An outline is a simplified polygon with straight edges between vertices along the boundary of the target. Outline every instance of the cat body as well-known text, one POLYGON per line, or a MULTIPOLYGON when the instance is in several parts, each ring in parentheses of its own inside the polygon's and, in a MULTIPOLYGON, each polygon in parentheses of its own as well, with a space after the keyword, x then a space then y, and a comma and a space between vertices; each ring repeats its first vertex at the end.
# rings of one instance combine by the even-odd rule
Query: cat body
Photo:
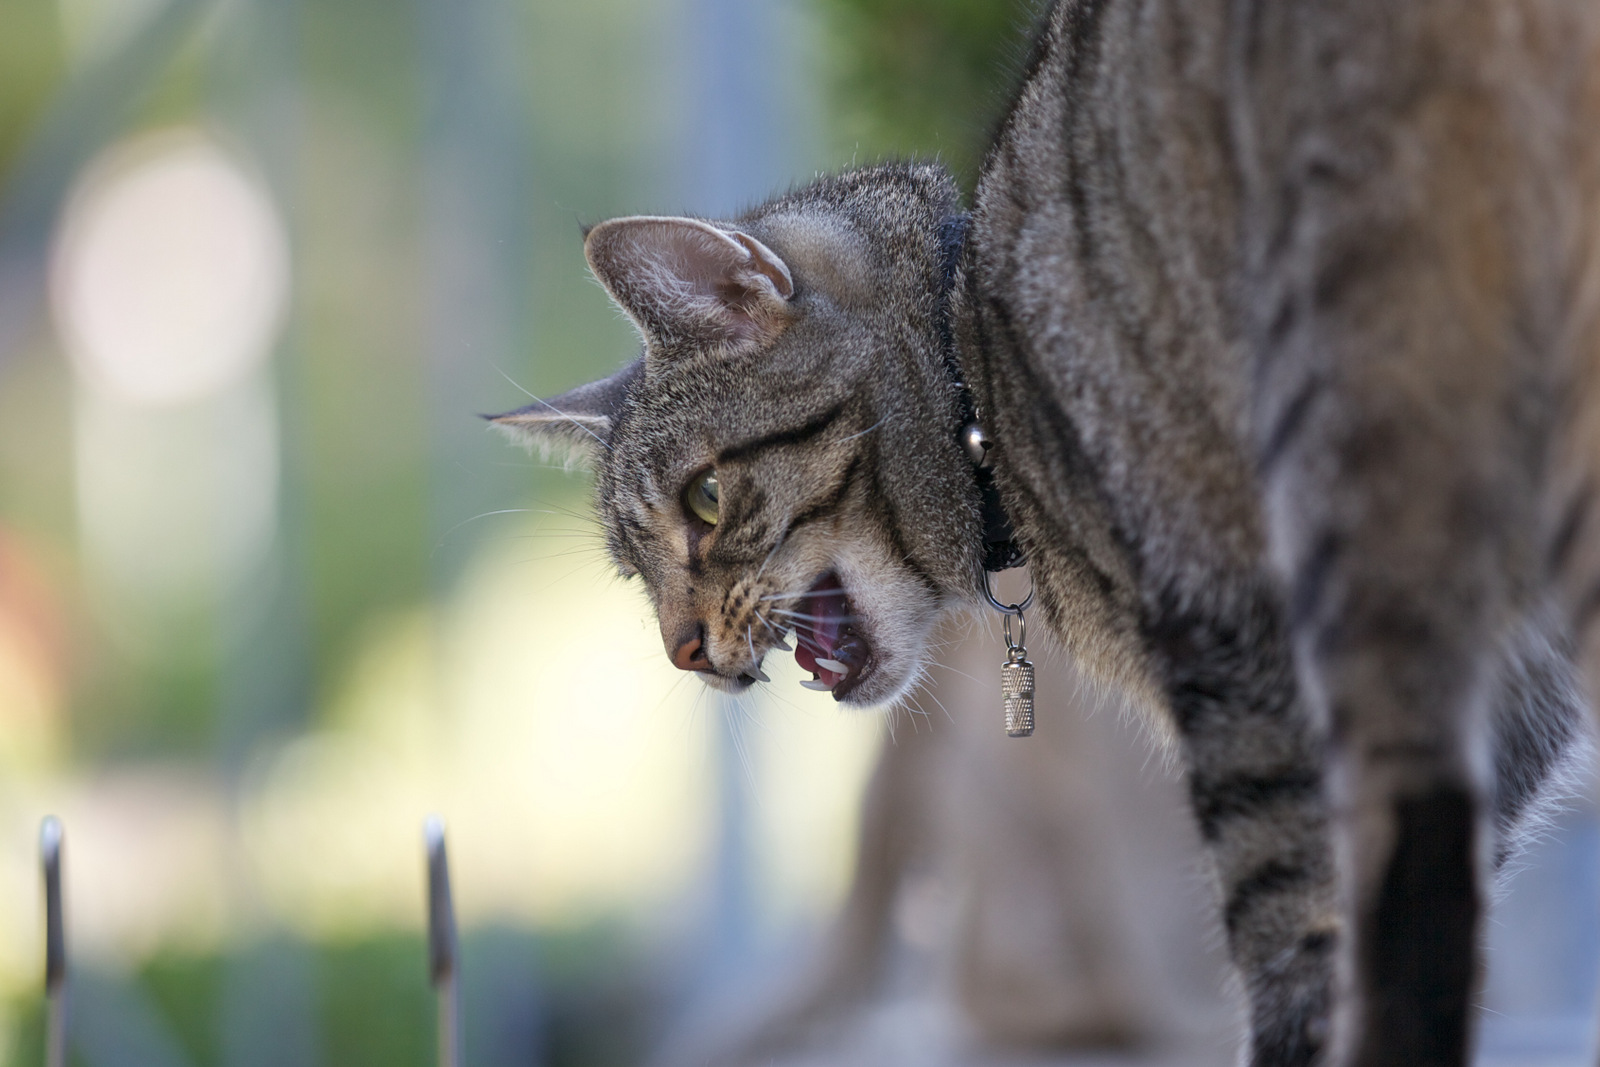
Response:
POLYGON ((1596 346, 1600 9, 1574 1, 1259 4, 1241 0, 1079 0, 1049 8, 1016 98, 985 161, 967 223, 952 180, 935 166, 876 167, 824 179, 728 222, 634 217, 600 224, 586 238, 590 265, 645 338, 644 358, 614 378, 501 418, 507 427, 589 449, 613 557, 651 592, 669 656, 726 689, 754 683, 763 657, 792 633, 816 686, 851 704, 890 703, 916 683, 936 616, 980 596, 986 520, 981 478, 959 442, 970 405, 993 440, 993 474, 1051 630, 1091 676, 1142 697, 1179 751, 1251 1013, 1251 1063, 1464 1064, 1486 887, 1522 820, 1582 731, 1574 664, 1600 602, 1591 486, 1597 436, 1596 346))
POLYGON ((983 417, 1003 450, 997 470, 1055 630, 1092 670, 1154 686, 1171 714, 1201 832, 1213 857, 1231 949, 1250 994, 1256 1062, 1309 1062, 1325 1044, 1329 990, 1345 988, 1333 1062, 1463 1063, 1486 875, 1575 724, 1570 664, 1588 573, 1561 556, 1585 540, 1590 454, 1571 447, 1592 417, 1594 221, 1595 17, 1590 4, 1060 4, 1040 41, 1044 75, 1030 78, 993 147, 975 198, 965 354, 983 417), (1512 777, 1503 753, 1528 755, 1512 777))

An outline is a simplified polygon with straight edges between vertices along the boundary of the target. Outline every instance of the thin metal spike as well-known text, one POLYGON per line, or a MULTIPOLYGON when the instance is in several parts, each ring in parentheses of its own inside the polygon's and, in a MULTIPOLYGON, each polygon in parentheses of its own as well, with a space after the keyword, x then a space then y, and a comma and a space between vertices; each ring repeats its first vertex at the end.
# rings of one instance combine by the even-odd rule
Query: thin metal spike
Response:
POLYGON ((46 1045, 46 1067, 66 1067, 66 985, 67 969, 61 870, 63 831, 60 821, 55 816, 47 816, 42 822, 40 832, 40 849, 45 895, 46 928, 45 961, 45 985, 47 1020, 46 1045))
POLYGON ((436 995, 438 1067, 460 1067, 458 938, 450 886, 449 870, 443 822, 436 816, 429 816, 424 825, 427 861, 428 903, 428 939, 430 978, 436 995))

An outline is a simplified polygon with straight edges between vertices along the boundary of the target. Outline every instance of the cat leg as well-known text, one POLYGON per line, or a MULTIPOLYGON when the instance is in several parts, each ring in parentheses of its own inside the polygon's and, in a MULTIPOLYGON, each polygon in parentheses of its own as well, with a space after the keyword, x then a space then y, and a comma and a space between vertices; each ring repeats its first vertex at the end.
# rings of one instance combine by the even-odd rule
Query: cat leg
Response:
POLYGON ((1563 390, 1558 371, 1567 326, 1572 187, 1551 168, 1570 108, 1547 71, 1585 68, 1562 42, 1582 42, 1585 5, 1401 4, 1346 0, 1274 5, 1241 1, 1234 112, 1241 162, 1253 417, 1269 553, 1283 580, 1302 696, 1327 733, 1329 784, 1345 921, 1332 1063, 1338 1067, 1459 1067, 1469 1056, 1485 897, 1493 855, 1492 713, 1508 646, 1542 593, 1542 499, 1563 390))
POLYGON ((1554 611, 1544 610, 1532 614, 1513 634, 1491 724, 1494 778, 1493 813, 1495 840, 1491 863, 1497 872, 1519 849, 1530 825, 1537 825, 1547 805, 1578 785, 1571 772, 1593 751, 1587 704, 1578 681, 1571 638, 1554 611))
POLYGON ((1263 580, 1233 608, 1165 605, 1144 625, 1145 639, 1166 692, 1186 770, 1190 800, 1219 891, 1230 957, 1238 970, 1249 1004, 1251 1067, 1303 1067, 1316 1061, 1327 1040, 1334 957, 1338 938, 1338 907, 1323 786, 1320 747, 1297 699, 1291 656, 1271 582, 1263 580))
POLYGON ((1367 1067, 1459 1067, 1468 1059, 1472 999, 1480 977, 1479 943, 1492 850, 1491 711, 1501 688, 1506 644, 1516 632, 1505 579, 1511 569, 1494 515, 1507 501, 1473 484, 1455 458, 1422 446, 1408 463, 1402 429, 1348 417, 1363 406, 1352 402, 1337 419, 1357 425, 1306 448, 1308 470, 1280 474, 1269 512, 1275 549, 1289 560, 1289 616, 1303 693, 1327 729, 1329 789, 1348 933, 1333 1063, 1367 1067), (1394 447, 1373 451, 1364 442, 1382 441, 1394 447), (1333 485, 1316 474, 1339 470, 1333 485))

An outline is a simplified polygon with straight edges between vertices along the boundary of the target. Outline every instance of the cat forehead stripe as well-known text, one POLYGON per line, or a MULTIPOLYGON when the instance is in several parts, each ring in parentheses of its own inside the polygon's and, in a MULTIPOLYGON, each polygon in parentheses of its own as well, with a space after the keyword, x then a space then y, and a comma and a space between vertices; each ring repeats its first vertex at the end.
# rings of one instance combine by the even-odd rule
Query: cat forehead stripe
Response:
POLYGON ((803 506, 795 515, 790 522, 791 529, 800 527, 823 518, 837 510, 844 500, 862 469, 863 457, 859 450, 852 458, 836 485, 824 496, 803 506))
POLYGON ((797 427, 778 431, 724 448, 717 455, 716 460, 718 464, 745 459, 764 450, 780 446, 803 444, 825 431, 843 412, 846 405, 842 402, 813 419, 797 427))

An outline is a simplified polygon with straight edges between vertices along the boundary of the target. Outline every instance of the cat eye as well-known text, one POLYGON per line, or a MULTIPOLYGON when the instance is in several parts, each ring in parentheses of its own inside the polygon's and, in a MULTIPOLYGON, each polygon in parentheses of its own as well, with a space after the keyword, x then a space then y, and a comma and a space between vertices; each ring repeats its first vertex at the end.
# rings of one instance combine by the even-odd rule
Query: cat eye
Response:
POLYGON ((709 525, 716 525, 719 517, 719 490, 718 481, 714 469, 708 469, 693 477, 684 493, 684 505, 689 512, 709 525))

